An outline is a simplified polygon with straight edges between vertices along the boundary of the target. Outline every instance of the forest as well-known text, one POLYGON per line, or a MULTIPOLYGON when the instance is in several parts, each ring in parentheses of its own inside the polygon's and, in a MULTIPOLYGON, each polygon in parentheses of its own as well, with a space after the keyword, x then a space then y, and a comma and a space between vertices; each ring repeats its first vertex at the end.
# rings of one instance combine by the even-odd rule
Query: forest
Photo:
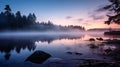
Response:
POLYGON ((47 30, 52 31, 52 30, 55 31, 68 31, 77 29, 78 30, 85 30, 85 28, 81 26, 76 26, 70 25, 66 26, 56 25, 51 22, 52 21, 44 22, 38 22, 36 21, 37 19, 36 15, 33 13, 29 13, 29 15, 28 16, 24 15, 22 15, 20 11, 18 11, 15 13, 13 13, 11 7, 10 9, 10 5, 5 5, 4 12, 0 12, 0 31, 49 31, 47 30))

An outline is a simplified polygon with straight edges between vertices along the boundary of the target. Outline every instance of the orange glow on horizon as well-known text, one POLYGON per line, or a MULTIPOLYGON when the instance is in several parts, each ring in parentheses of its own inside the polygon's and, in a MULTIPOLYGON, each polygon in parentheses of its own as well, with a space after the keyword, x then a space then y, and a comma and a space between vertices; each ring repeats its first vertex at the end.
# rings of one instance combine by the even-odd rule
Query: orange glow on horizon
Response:
MULTIPOLYGON (((120 25, 114 24, 109 24, 111 25, 104 24, 104 20, 105 21, 109 18, 106 16, 102 19, 94 20, 93 18, 89 17, 87 17, 89 16, 84 14, 81 16, 79 14, 75 14, 71 16, 73 17, 69 19, 64 18, 66 17, 64 16, 59 16, 50 18, 50 22, 51 21, 54 23, 52 24, 59 25, 67 26, 70 25, 77 25, 85 27, 86 29, 99 28, 111 28, 109 27, 114 28, 120 28, 120 25), (81 17, 81 19, 84 19, 82 21, 78 21, 78 19, 81 17)), ((42 21, 46 21, 48 20, 44 20, 42 21)), ((39 18, 38 20, 40 20, 39 18)))

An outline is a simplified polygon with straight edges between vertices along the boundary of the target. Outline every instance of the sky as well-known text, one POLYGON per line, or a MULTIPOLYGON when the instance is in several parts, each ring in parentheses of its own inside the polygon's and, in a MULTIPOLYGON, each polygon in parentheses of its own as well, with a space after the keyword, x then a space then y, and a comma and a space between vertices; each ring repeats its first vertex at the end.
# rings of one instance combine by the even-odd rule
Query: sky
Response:
POLYGON ((100 8, 101 7, 102 7, 107 4, 109 4, 108 0, 0 0, 0 11, 4 11, 4 8, 6 4, 9 4, 11 8, 13 13, 17 13, 15 12, 20 11, 22 14, 27 15, 30 13, 35 13, 35 14, 37 17, 37 21, 41 22, 43 21, 47 22, 48 21, 52 21, 54 24, 59 25, 64 25, 62 26, 69 25, 78 25, 83 26, 87 29, 94 28, 107 28, 111 27, 116 28, 120 28, 120 26, 115 24, 109 25, 109 26, 103 23, 106 19, 107 21, 106 12, 97 12, 96 10, 100 8))

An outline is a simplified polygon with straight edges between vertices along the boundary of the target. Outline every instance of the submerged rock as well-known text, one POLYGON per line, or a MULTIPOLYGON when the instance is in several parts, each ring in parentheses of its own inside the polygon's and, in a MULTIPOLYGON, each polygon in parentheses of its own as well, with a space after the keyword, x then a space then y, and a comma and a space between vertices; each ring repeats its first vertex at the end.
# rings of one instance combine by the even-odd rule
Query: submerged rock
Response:
POLYGON ((87 44, 91 47, 89 48, 95 49, 93 48, 98 48, 100 47, 94 44, 87 44))
POLYGON ((61 58, 50 58, 48 61, 51 63, 65 63, 65 61, 61 58))
POLYGON ((73 52, 67 52, 65 53, 72 54, 73 54, 73 52))
POLYGON ((113 49, 109 48, 105 50, 104 50, 108 55, 112 50, 113 49))
POLYGON ((37 51, 36 51, 28 57, 25 61, 29 61, 33 63, 36 63, 41 64, 42 63, 50 57, 51 57, 51 55, 45 52, 39 50, 37 51))
POLYGON ((82 53, 76 52, 67 52, 65 53, 70 54, 73 55, 71 54, 80 55, 84 55, 82 53))
POLYGON ((81 53, 75 52, 76 55, 84 55, 81 53))

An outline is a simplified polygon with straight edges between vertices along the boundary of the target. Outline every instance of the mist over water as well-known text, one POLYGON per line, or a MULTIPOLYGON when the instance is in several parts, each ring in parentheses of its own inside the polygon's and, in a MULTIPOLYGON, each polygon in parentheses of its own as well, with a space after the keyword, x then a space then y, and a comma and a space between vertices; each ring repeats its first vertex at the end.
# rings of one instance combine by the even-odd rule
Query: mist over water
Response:
POLYGON ((51 31, 37 32, 28 32, 24 31, 26 32, 22 32, 16 31, 18 32, 2 32, 1 31, 0 36, 5 35, 11 36, 12 35, 16 36, 19 35, 26 35, 24 36, 31 35, 77 35, 75 36, 79 35, 77 36, 82 35, 89 34, 87 35, 92 34, 97 34, 95 35, 99 34, 97 35, 105 33, 100 31, 95 32, 91 31, 93 32, 89 31, 65 31, 67 32, 61 31, 51 31))
POLYGON ((119 27, 120 21, 120 0, 110 0, 106 1, 106 0, 102 1, 94 0, 93 1, 89 0, 75 0, 77 1, 71 0, 39 0, 34 1, 16 0, 10 1, 0 0, 0 67, 120 67, 120 30, 120 25, 119 27), (96 6, 102 5, 103 4, 104 5, 99 7, 96 6), (107 5, 105 7, 105 4, 109 4, 107 5), (93 8, 91 9, 86 9, 88 8, 93 8), (103 25, 106 24, 108 25, 103 25))
POLYGON ((51 37, 58 36, 63 36, 61 35, 65 36, 63 35, 68 35, 71 36, 69 35, 74 36, 80 36, 85 34, 85 32, 79 32, 81 31, 77 32, 79 31, 74 32, 76 31, 72 32, 74 31, 68 32, 58 32, 60 31, 56 32, 54 31, 50 32, 52 31, 48 31, 46 32, 2 32, 0 33, 0 37, 14 36, 43 36, 41 35, 46 36, 44 35, 49 36, 53 36, 51 37))
MULTIPOLYGON (((59 62, 60 62, 64 61, 66 66, 73 67, 75 67, 71 65, 74 65, 80 61, 76 59, 92 59, 105 60, 109 60, 107 59, 103 59, 103 57, 98 53, 101 53, 101 49, 97 48, 93 49, 90 45, 92 43, 98 43, 98 41, 96 42, 89 42, 89 38, 93 38, 102 37, 104 39, 108 39, 113 37, 106 36, 103 35, 103 32, 96 32, 82 31, 62 32, 48 31, 46 32, 1 32, 0 35, 0 65, 3 67, 7 67, 11 66, 16 67, 22 67, 26 65, 28 67, 27 65, 29 65, 29 67, 39 66, 39 65, 43 67, 47 67, 48 63, 49 64, 52 66, 54 66, 54 65, 50 63, 58 61, 59 62), (43 64, 37 64, 27 61, 25 63, 25 59, 37 50, 40 50, 50 54, 51 56, 51 57, 44 61, 43 64)), ((100 46, 100 48, 105 48, 110 46, 103 47, 105 46, 100 46)), ((115 46, 111 46, 109 47, 115 48, 115 46)), ((118 35, 117 37, 114 37, 119 39, 118 35)))

